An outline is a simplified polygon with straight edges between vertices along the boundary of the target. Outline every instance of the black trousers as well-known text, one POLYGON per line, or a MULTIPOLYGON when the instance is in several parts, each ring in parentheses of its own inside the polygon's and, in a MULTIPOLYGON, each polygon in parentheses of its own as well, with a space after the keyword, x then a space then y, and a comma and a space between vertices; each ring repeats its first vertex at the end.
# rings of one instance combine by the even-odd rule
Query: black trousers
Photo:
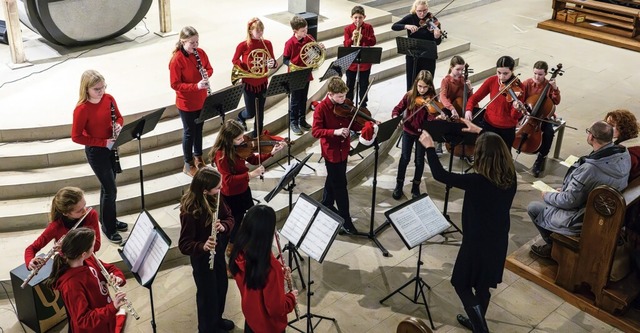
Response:
POLYGON ((234 225, 229 235, 229 240, 232 244, 239 229, 246 211, 250 208, 254 206, 251 190, 249 187, 247 190, 240 194, 232 196, 223 196, 224 199, 231 211, 234 219, 234 225))
POLYGON ((402 135, 401 156, 399 162, 397 174, 397 182, 404 182, 407 167, 411 159, 411 154, 414 147, 415 147, 415 156, 414 160, 415 166, 415 171, 412 183, 420 183, 423 175, 426 155, 426 150, 419 141, 419 136, 413 135, 403 131, 402 135))
POLYGON ((308 81, 302 89, 291 92, 291 103, 289 113, 290 111, 290 122, 293 123, 298 124, 300 118, 305 117, 306 113, 306 105, 308 97, 309 83, 308 81))
POLYGON ((454 286, 455 290, 463 304, 465 308, 470 308, 477 305, 481 306, 483 316, 486 316, 487 309, 490 301, 491 296, 489 288, 484 288, 458 287, 454 286))
POLYGON ((546 157, 550 151, 553 141, 554 135, 553 124, 546 122, 542 122, 541 128, 542 132, 542 136, 541 145, 538 152, 541 157, 546 157))
POLYGON ((117 194, 116 175, 112 159, 112 151, 105 147, 85 146, 85 153, 88 161, 94 173, 98 179, 101 185, 100 196, 100 212, 99 216, 102 223, 102 230, 108 237, 116 232, 116 202, 117 194))
POLYGON ((414 77, 413 68, 414 58, 406 55, 406 73, 407 91, 411 89, 415 78, 421 70, 428 70, 433 76, 435 72, 436 68, 436 59, 417 58, 417 64, 415 72, 415 76, 414 77))
POLYGON ((264 110, 266 98, 264 96, 264 91, 257 92, 253 92, 247 89, 248 86, 246 86, 243 94, 245 105, 245 109, 239 114, 239 118, 245 120, 254 118, 257 113, 258 117, 258 120, 254 122, 254 133, 259 136, 262 132, 264 121, 264 110), (256 106, 256 98, 258 102, 256 106))
POLYGON ((486 131, 489 131, 498 134, 503 140, 506 144, 510 152, 512 147, 515 140, 515 133, 516 135, 515 127, 507 128, 498 128, 493 126, 488 123, 483 119, 480 126, 486 131))
POLYGON ((327 174, 321 203, 325 206, 335 210, 334 203, 337 205, 338 213, 345 221, 345 225, 350 227, 352 225, 350 213, 349 200, 347 189, 347 176, 346 178, 347 161, 336 163, 330 163, 325 157, 325 165, 327 170, 327 174))
POLYGON ((228 286, 228 280, 226 272, 225 251, 227 243, 226 237, 219 235, 214 258, 214 270, 209 270, 209 254, 189 257, 193 271, 193 275, 197 290, 196 295, 198 326, 198 332, 203 333, 218 332, 219 327, 225 307, 226 297, 228 286))
MULTIPOLYGON (((358 103, 364 99, 364 102, 362 102, 362 107, 366 107, 368 99, 369 98, 364 95, 369 85, 369 78, 371 70, 359 71, 358 86, 358 103)), ((357 72, 348 70, 346 71, 347 85, 349 89, 346 95, 346 98, 351 100, 355 103, 354 97, 355 87, 357 72)))

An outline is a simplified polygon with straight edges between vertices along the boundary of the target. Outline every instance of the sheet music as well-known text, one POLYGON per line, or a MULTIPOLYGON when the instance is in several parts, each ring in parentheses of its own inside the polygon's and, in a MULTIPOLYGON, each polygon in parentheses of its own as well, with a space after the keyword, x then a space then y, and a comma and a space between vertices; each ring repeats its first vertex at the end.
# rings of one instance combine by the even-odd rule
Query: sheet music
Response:
POLYGON ((340 223, 322 211, 319 211, 315 219, 311 225, 302 243, 299 248, 312 258, 319 262, 321 262, 328 247, 332 239, 340 225, 340 223))
POLYGON ((564 161, 560 162, 560 164, 565 166, 567 167, 571 167, 574 163, 578 161, 579 157, 572 155, 571 155, 564 161))
POLYGON ((154 229, 154 236, 152 241, 149 247, 145 257, 139 269, 138 274, 140 276, 141 284, 145 285, 153 278, 155 274, 159 269, 165 255, 169 249, 169 244, 163 240, 158 233, 154 229))
POLYGON ((291 242, 295 244, 298 244, 304 232, 307 228, 316 210, 318 209, 314 204, 300 196, 297 201, 280 232, 286 238, 291 242))
POLYGON ((559 192, 554 188, 552 187, 540 180, 536 181, 532 184, 532 187, 541 191, 542 192, 559 192))
POLYGON ((425 197, 388 215, 400 235, 409 247, 412 248, 440 233, 450 227, 449 223, 440 212, 433 202, 429 197, 425 197))
POLYGON ((150 243, 153 239, 155 232, 153 224, 146 213, 141 213, 138 218, 134 226, 135 232, 131 232, 129 237, 122 251, 132 267, 132 272, 136 273, 138 270, 142 261, 143 261, 150 243))

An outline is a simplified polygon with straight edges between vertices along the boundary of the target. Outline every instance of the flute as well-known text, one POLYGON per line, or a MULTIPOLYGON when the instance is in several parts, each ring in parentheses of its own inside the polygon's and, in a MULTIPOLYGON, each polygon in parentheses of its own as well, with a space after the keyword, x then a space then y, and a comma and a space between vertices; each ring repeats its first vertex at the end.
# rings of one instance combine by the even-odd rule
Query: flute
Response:
MULTIPOLYGON (((197 50, 197 49, 194 48, 194 54, 197 64, 198 69, 202 77, 202 79, 206 80, 208 82, 208 75, 205 68, 202 65, 201 59, 197 50)), ((209 84, 207 83, 207 94, 210 95, 212 94, 211 88, 209 84)))
MULTIPOLYGON (((116 282, 112 280, 110 274, 94 253, 92 254, 100 269, 102 274, 106 280, 109 285, 113 288, 116 293, 120 292, 120 287, 116 283, 116 282)), ((131 302, 125 297, 123 300, 127 311, 137 320, 140 318, 138 314, 134 308, 131 302)))
MULTIPOLYGON (((52 258, 55 253, 54 249, 56 246, 61 244, 65 236, 63 235, 60 239, 56 241, 53 248, 48 252, 44 258, 44 260, 41 264, 37 264, 36 268, 33 269, 29 275, 24 281, 21 286, 23 290, 27 284, 36 276, 41 268, 45 266, 48 261, 52 258)), ((79 225, 88 215, 92 209, 92 207, 88 207, 85 213, 76 223, 70 230, 76 229, 79 225)))
MULTIPOLYGON (((212 226, 211 234, 212 239, 213 237, 214 244, 217 240, 217 232, 215 226, 215 224, 218 218, 218 212, 220 204, 220 198, 221 194, 219 192, 217 195, 216 209, 214 213, 212 214, 213 218, 211 228, 212 226)), ((210 251, 209 267, 211 271, 212 270, 214 269, 214 258, 216 253, 215 249, 215 245, 210 251)), ((208 206, 209 206, 208 202, 205 197, 205 201, 207 205, 208 206)))
MULTIPOLYGON (((288 269, 289 269, 286 264, 282 253, 280 241, 278 232, 276 231, 274 234, 281 264, 283 268, 288 269)), ((289 292, 293 290, 293 283, 292 278, 290 272, 288 273, 290 274, 285 274, 285 279, 287 283, 287 287, 289 290, 289 292)), ((295 302, 294 309, 295 315, 297 320, 299 320, 300 316, 297 301, 295 302)))

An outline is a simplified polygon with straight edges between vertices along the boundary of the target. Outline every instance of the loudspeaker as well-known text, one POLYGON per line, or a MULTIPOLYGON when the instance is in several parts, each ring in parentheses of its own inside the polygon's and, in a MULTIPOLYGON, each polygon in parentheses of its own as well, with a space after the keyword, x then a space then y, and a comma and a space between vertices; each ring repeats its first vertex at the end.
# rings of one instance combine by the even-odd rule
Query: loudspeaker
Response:
POLYGON ((311 35, 317 42, 318 26, 318 14, 309 12, 304 12, 296 14, 305 19, 306 20, 308 28, 308 34, 311 35))
POLYGON ((0 21, 0 43, 8 44, 8 40, 6 24, 5 21, 1 20, 0 21))

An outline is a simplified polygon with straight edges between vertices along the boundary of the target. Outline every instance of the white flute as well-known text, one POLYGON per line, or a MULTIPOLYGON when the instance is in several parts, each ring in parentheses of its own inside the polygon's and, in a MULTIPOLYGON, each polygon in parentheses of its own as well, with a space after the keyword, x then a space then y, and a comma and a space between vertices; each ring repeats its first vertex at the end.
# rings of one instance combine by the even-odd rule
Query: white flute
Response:
MULTIPOLYGON (((93 254, 94 258, 100 268, 101 272, 108 283, 116 293, 120 291, 120 287, 112 280, 110 274, 94 253, 93 254)), ((124 304, 128 312, 137 320, 140 318, 138 314, 134 308, 131 302, 126 298, 124 298, 124 304)))
MULTIPOLYGON (((21 286, 23 290, 27 284, 38 274, 40 269, 45 266, 46 263, 52 258, 55 253, 54 249, 56 245, 60 245, 65 236, 62 236, 56 243, 52 249, 46 254, 42 263, 37 265, 37 267, 33 269, 29 275, 24 281, 21 286)), ((85 213, 76 223, 70 230, 76 229, 88 215, 91 211, 93 207, 88 207, 85 213)))
MULTIPOLYGON (((217 240, 217 232, 215 226, 215 224, 218 219, 218 212, 220 204, 220 198, 221 194, 219 192, 217 195, 216 208, 215 212, 214 212, 212 218, 213 216, 211 227, 212 227, 211 232, 211 237, 213 237, 214 244, 217 240)), ((215 245, 210 251, 209 267, 211 271, 212 270, 214 269, 214 258, 216 253, 215 249, 215 245)), ((205 201, 208 206, 208 200, 207 202, 205 197, 205 201)))
MULTIPOLYGON (((282 253, 280 241, 278 232, 276 231, 274 234, 276 241, 276 243, 278 250, 281 266, 287 270, 289 268, 286 264, 282 253)), ((293 283, 292 279, 291 274, 285 274, 285 279, 287 283, 287 287, 289 290, 289 292, 293 290, 293 283)), ((294 306, 294 310, 297 321, 300 317, 299 307, 298 306, 297 300, 294 306)))

